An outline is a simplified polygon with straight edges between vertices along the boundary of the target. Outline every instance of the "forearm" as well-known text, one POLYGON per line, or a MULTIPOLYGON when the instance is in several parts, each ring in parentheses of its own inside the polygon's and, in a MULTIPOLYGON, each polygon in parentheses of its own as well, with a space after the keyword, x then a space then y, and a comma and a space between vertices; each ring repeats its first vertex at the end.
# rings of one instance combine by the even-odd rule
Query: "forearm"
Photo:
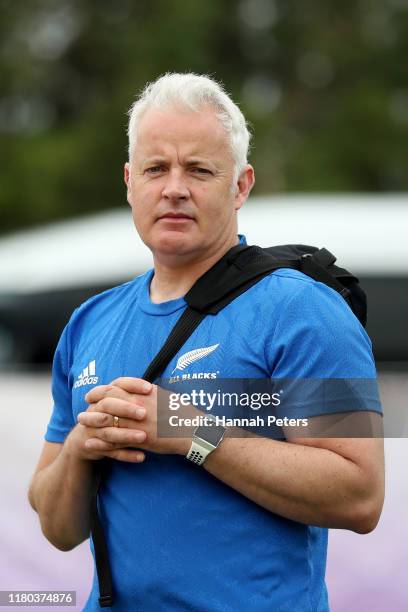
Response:
POLYGON ((35 476, 30 486, 29 498, 32 506, 38 512, 43 533, 53 545, 62 550, 70 550, 89 537, 90 527, 90 508, 92 493, 96 484, 95 462, 78 458, 70 452, 69 443, 67 439, 60 453, 52 463, 38 472, 35 476))
POLYGON ((364 477, 359 466, 346 458, 332 451, 325 449, 262 438, 233 438, 227 437, 216 451, 209 456, 204 465, 208 472, 264 508, 287 518, 303 523, 328 527, 349 529, 363 533, 372 529, 371 524, 376 519, 371 517, 371 508, 367 499, 364 477))

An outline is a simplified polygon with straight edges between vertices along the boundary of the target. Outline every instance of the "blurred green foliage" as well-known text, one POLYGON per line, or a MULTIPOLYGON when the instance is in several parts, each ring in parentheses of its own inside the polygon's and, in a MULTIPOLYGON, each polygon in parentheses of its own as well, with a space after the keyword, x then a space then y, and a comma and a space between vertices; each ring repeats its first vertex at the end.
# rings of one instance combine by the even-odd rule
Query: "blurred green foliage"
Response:
POLYGON ((399 191, 408 189, 406 166, 408 131, 408 8, 406 0, 316 0, 304 4, 293 0, 191 0, 155 0, 151 1, 109 0, 0 0, 0 232, 24 226, 126 204, 121 168, 126 160, 126 111, 143 85, 167 71, 193 71, 210 74, 223 81, 250 121, 254 134, 251 158, 257 173, 256 192, 399 191))

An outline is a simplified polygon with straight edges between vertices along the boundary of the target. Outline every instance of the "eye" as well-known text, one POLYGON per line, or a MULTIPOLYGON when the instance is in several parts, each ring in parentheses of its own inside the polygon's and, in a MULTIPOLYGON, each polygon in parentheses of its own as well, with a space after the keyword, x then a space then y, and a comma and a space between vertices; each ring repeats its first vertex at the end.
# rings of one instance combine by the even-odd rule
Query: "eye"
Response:
POLYGON ((211 174, 211 171, 205 168, 199 167, 194 167, 193 166, 192 171, 197 173, 200 174, 211 174))
POLYGON ((152 174, 156 174, 162 171, 163 170, 163 166, 159 165, 155 165, 157 166, 153 166, 146 169, 145 172, 152 174))

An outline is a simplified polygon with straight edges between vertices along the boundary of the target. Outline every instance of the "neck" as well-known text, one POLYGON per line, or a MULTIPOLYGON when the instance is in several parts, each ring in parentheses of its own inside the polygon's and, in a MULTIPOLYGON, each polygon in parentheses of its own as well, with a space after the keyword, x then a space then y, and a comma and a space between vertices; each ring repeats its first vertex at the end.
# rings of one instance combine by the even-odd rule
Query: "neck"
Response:
POLYGON ((154 275, 151 282, 150 291, 150 298, 153 303, 159 303, 179 298, 185 295, 195 282, 200 277, 208 270, 231 248, 240 242, 235 234, 234 240, 223 243, 220 248, 200 259, 190 262, 171 267, 167 265, 159 258, 154 257, 154 275))

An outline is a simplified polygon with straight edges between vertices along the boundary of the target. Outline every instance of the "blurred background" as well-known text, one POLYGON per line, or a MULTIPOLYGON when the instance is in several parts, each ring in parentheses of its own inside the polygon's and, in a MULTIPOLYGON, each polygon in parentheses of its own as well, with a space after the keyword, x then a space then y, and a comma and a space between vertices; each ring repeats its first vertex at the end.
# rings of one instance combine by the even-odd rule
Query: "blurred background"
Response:
POLYGON ((369 297, 368 328, 377 362, 384 412, 400 416, 386 443, 387 492, 385 508, 378 529, 367 537, 333 529, 330 538, 327 578, 332 612, 397 612, 408 609, 405 572, 408 562, 407 483, 408 333, 408 68, 408 3, 404 0, 319 0, 303 4, 289 0, 208 0, 204 1, 156 0, 151 2, 71 0, 0 0, 0 416, 5 439, 0 448, 2 503, 0 507, 0 589, 76 589, 79 611, 91 586, 92 566, 87 544, 68 554, 53 550, 42 537, 38 522, 25 497, 52 407, 49 390, 50 363, 57 339, 72 310, 90 295, 131 278, 150 267, 151 258, 133 230, 122 177, 127 154, 126 113, 138 92, 150 81, 167 71, 207 73, 222 81, 249 121, 254 137, 250 160, 256 170, 256 186, 241 215, 240 228, 250 242, 265 245, 294 242, 326 246, 338 256, 339 262, 357 274, 369 297))

